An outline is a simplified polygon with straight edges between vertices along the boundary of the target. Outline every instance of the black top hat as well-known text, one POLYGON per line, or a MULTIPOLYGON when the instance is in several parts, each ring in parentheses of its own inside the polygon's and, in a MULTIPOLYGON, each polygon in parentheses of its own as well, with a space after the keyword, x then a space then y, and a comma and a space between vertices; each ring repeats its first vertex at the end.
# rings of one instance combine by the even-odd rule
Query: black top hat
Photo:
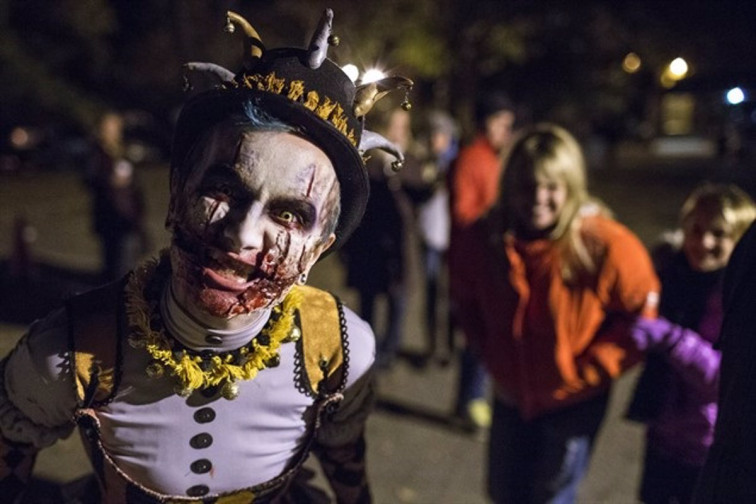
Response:
POLYGON ((184 166, 185 157, 202 132, 232 115, 241 113, 245 103, 250 102, 281 121, 294 126, 328 155, 335 169, 341 192, 341 214, 336 230, 336 240, 330 250, 338 249, 358 225, 364 212, 369 192, 369 184, 362 154, 369 149, 380 148, 395 155, 400 164, 404 157, 396 146, 376 133, 363 129, 365 115, 376 101, 393 89, 403 88, 408 92, 413 82, 403 77, 390 77, 377 82, 356 86, 340 67, 326 57, 328 46, 339 42, 331 33, 333 13, 329 8, 324 13, 308 49, 282 48, 266 51, 256 31, 237 13, 228 12, 226 30, 232 32, 238 26, 244 31, 244 68, 236 74, 212 63, 187 63, 185 69, 208 73, 219 81, 214 89, 197 94, 185 104, 177 122, 172 155, 171 180, 172 188, 182 185, 189 168, 184 166))

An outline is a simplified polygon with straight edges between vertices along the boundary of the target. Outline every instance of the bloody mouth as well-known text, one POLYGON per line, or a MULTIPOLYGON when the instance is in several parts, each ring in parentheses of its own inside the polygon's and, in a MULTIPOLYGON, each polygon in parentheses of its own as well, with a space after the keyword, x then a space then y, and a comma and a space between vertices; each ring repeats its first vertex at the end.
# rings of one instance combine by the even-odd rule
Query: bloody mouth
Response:
POLYGON ((202 276, 203 282, 207 287, 218 290, 222 290, 238 294, 240 294, 248 289, 253 282, 252 281, 242 282, 235 279, 228 278, 219 274, 213 269, 206 267, 202 269, 202 276))
POLYGON ((210 314, 217 317, 228 317, 253 311, 267 306, 276 301, 293 281, 289 278, 279 278, 276 274, 276 261, 272 253, 258 254, 251 260, 230 252, 226 252, 210 247, 205 247, 196 251, 173 244, 177 260, 175 273, 193 293, 194 300, 210 314))
POLYGON ((257 266, 256 261, 251 261, 244 259, 233 253, 226 253, 213 249, 209 249, 203 254, 205 259, 194 265, 199 269, 204 285, 210 288, 227 291, 239 294, 249 289, 256 280, 271 280, 270 276, 257 266))

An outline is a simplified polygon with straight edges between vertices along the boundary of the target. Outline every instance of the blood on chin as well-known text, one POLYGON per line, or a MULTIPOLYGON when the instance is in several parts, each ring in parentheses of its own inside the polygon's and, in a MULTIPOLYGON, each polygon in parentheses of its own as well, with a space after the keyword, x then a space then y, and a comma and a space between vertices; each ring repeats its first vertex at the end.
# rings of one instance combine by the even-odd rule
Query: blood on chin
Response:
POLYGON ((201 310, 211 316, 226 319, 250 313, 273 306, 281 302, 290 289, 295 284, 294 279, 281 281, 262 279, 255 280, 249 283, 246 289, 240 292, 209 286, 199 277, 189 278, 182 276, 178 276, 179 288, 184 289, 189 298, 196 308, 201 310))
POLYGON ((175 247, 172 250, 173 275, 178 281, 178 288, 182 289, 190 301, 197 308, 211 316, 226 319, 274 306, 280 302, 294 284, 297 277, 258 277, 251 280, 239 281, 232 272, 201 265, 193 255, 175 247))
POLYGON ((222 318, 229 318, 239 315, 248 314, 261 309, 267 308, 277 303, 282 297, 282 288, 257 290, 253 285, 241 294, 201 286, 192 293, 196 306, 212 316, 222 318))

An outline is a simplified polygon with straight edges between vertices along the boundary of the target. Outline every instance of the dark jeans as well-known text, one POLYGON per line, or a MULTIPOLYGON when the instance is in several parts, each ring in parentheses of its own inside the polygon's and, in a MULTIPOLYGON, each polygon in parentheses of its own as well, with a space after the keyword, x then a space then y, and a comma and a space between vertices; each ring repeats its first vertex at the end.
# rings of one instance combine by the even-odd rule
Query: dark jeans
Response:
MULTIPOLYGON (((379 340, 377 347, 377 359, 379 367, 388 367, 392 365, 398 352, 402 339, 403 326, 406 307, 407 294, 404 284, 397 283, 389 287, 386 293, 387 309, 387 319, 384 337, 379 340)), ((360 293, 360 303, 361 317, 373 327, 375 304, 379 292, 365 291, 360 293)))
MULTIPOLYGON (((456 414, 464 416, 469 402, 476 399, 486 398, 489 379, 487 370, 481 361, 478 355, 469 349, 468 342, 468 335, 465 335, 465 344, 460 353, 460 365, 457 386, 457 393, 455 407, 456 414)), ((454 332, 456 328, 462 329, 462 325, 460 321, 460 311, 456 304, 450 299, 449 310, 449 329, 450 338, 453 338, 454 332)))
POLYGON ((647 445, 644 461, 640 495, 642 502, 649 504, 686 504, 691 502, 697 480, 702 468, 698 466, 686 464, 670 457, 647 445))
POLYGON ((601 396, 531 420, 523 420, 516 409, 497 401, 495 401, 489 446, 488 493, 495 503, 514 503, 518 504, 541 503, 570 504, 575 502, 578 486, 587 469, 594 440, 604 417, 608 402, 608 393, 601 396))
POLYGON ((427 356, 431 357, 440 351, 443 356, 450 358, 454 351, 454 336, 451 317, 447 312, 442 323, 446 326, 439 327, 439 303, 447 299, 448 295, 445 290, 446 285, 443 281, 444 262, 445 251, 423 245, 424 260, 423 264, 425 284, 425 318, 427 334, 427 356), (446 337, 444 341, 440 340, 445 331, 446 337))
POLYGON ((460 356, 460 366, 456 410, 457 414, 462 415, 466 414, 466 408, 469 402, 476 399, 482 399, 487 397, 486 393, 488 382, 488 377, 486 369, 480 361, 477 355, 465 347, 460 356))

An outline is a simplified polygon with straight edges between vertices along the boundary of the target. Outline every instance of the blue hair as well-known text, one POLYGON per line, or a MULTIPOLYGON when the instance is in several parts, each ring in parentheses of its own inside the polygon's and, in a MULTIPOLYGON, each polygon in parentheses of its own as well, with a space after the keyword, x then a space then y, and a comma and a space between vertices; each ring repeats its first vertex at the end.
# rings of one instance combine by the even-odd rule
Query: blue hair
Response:
POLYGON ((239 125, 247 127, 253 130, 275 131, 286 132, 295 132, 299 131, 297 127, 286 123, 279 119, 271 115, 249 99, 244 102, 242 107, 245 116, 240 121, 239 125))

